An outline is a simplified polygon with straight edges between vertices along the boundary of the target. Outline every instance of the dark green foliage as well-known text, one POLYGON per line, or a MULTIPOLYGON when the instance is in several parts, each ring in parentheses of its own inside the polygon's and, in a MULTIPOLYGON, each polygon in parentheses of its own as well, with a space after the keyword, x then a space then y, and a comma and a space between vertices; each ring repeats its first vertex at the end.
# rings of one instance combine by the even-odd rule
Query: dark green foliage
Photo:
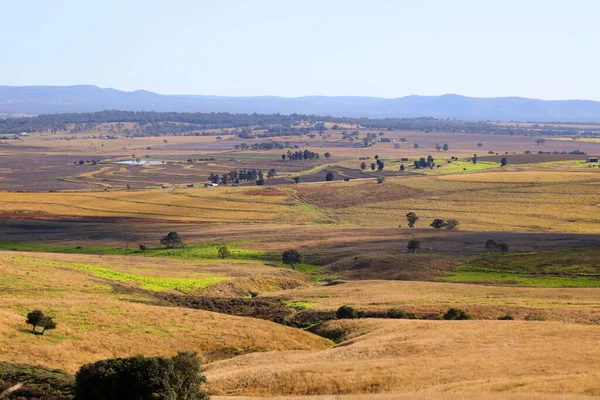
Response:
POLYGON ((497 247, 497 243, 492 239, 488 239, 485 244, 486 249, 489 251, 496 251, 497 247))
POLYGON ((300 183, 301 179, 301 177, 297 176, 293 178, 293 179, 296 184, 300 183))
POLYGON ((446 221, 445 221, 442 219, 434 219, 432 223, 431 222, 430 227, 432 227, 436 229, 440 229, 446 226, 446 221))
POLYGON ((508 161, 506 157, 503 157, 501 160, 501 167, 503 167, 507 165, 508 161))
POLYGON ((51 400, 72 400, 74 393, 74 377, 68 373, 60 370, 54 370, 23 364, 0 362, 0 393, 9 388, 19 383, 24 384, 21 388, 13 392, 2 400, 20 400, 24 399, 51 400))
POLYGON ((332 155, 328 152, 325 152, 324 155, 326 159, 329 159, 331 156, 332 155))
POLYGON ((329 171, 330 172, 327 172, 325 180, 328 181, 332 181, 334 180, 334 176, 333 172, 329 171))
POLYGON ((177 232, 169 232, 167 235, 160 240, 160 243, 168 248, 172 248, 183 247, 183 242, 177 232))
POLYGON ((44 313, 40 310, 33 310, 27 314, 26 324, 31 325, 32 325, 32 333, 36 333, 36 327, 41 326, 43 321, 45 317, 44 313))
POLYGON ((148 249, 146 245, 142 244, 139 244, 139 248, 141 252, 142 250, 142 252, 147 250, 148 249))
POLYGON ((371 163, 370 166, 371 170, 375 171, 374 170, 376 169, 376 165, 375 163, 371 163))
POLYGON ((499 317, 498 320, 514 320, 514 316, 511 316, 513 315, 507 313, 507 314, 504 315, 499 317))
POLYGON ((407 222, 408 220, 408 225, 410 228, 414 227, 419 218, 418 217, 415 212, 410 212, 406 214, 407 222))
POLYGON ((182 400, 199 400, 208 399, 208 395, 201 388, 206 380, 202 373, 203 371, 200 360, 195 353, 187 353, 181 352, 176 356, 170 359, 162 357, 146 357, 142 356, 104 360, 82 366, 76 375, 76 387, 75 400, 117 400, 124 399, 147 400, 169 400, 173 399, 182 400))
POLYGON ((444 314, 443 318, 446 320, 468 320, 473 318, 467 313, 467 312, 460 309, 452 308, 451 308, 444 314))
POLYGON ((219 257, 223 259, 231 257, 231 253, 229 249, 226 245, 222 245, 218 250, 219 257))
POLYGON ((408 315, 403 311, 399 309, 391 309, 387 311, 387 316, 388 318, 397 319, 407 319, 408 317, 408 315))
POLYGON ((458 230, 460 224, 458 220, 454 219, 450 219, 445 222, 445 227, 447 230, 451 230, 453 231, 458 230))
POLYGON ((442 150, 446 151, 449 150, 449 145, 447 144, 445 144, 442 146, 442 150))
POLYGON ((256 185, 261 186, 263 186, 265 184, 265 180, 262 178, 256 180, 256 185))
POLYGON ((56 323, 53 319, 53 318, 49 316, 45 316, 42 320, 41 324, 42 330, 41 334, 43 335, 46 330, 51 330, 56 329, 57 324, 56 323))
POLYGON ((498 247, 499 252, 504 254, 509 252, 509 245, 508 245, 504 243, 500 243, 499 242, 498 247))
POLYGON ((411 239, 413 240, 409 240, 407 247, 407 252, 410 253, 417 253, 420 248, 420 241, 415 239, 411 239))
POLYGON ((405 167, 404 164, 401 164, 400 167, 400 172, 404 172, 405 171, 405 167))
POLYGON ((365 162, 362 162, 360 166, 361 170, 365 170, 366 168, 367 167, 365 162))
POLYGON ((336 318, 339 319, 354 319, 358 318, 358 312, 352 307, 348 305, 342 305, 336 312, 336 318))
POLYGON ((298 251, 291 249, 283 252, 282 257, 282 261, 292 267, 292 269, 295 269, 295 264, 303 262, 302 261, 302 257, 301 255, 298 251))

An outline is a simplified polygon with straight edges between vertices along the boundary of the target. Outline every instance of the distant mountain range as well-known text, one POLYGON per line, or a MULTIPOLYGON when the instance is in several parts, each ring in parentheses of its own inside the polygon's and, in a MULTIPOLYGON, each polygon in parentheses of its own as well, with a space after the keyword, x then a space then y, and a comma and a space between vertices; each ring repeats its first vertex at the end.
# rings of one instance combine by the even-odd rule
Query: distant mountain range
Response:
POLYGON ((270 96, 238 97, 188 95, 163 95, 146 91, 125 92, 114 89, 105 89, 89 85, 71 86, 0 86, 0 115, 73 113, 107 110, 201 112, 308 114, 353 117, 381 118, 390 117, 420 117, 453 118, 465 120, 563 122, 600 122, 600 102, 585 100, 570 100, 550 101, 515 97, 493 98, 476 98, 450 94, 439 96, 410 96, 392 99, 369 97, 312 96, 289 98, 270 96))

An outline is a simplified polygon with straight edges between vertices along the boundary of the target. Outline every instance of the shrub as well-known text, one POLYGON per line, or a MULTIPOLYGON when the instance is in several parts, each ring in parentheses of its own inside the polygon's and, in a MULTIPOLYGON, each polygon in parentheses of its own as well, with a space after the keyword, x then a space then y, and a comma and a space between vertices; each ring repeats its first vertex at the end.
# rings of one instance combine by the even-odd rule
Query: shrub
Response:
POLYGON ((327 172, 325 179, 327 181, 332 181, 334 180, 334 176, 333 172, 329 171, 331 172, 327 172))
POLYGON ((417 253, 420 248, 420 241, 415 239, 411 239, 413 240, 409 240, 407 247, 407 252, 410 253, 417 253))
POLYGON ((183 247, 183 242, 177 232, 169 232, 167 235, 160 240, 160 243, 164 245, 168 248, 172 248, 183 247))
POLYGON ((391 309, 387 311, 387 316, 388 318, 397 319, 406 319, 408 318, 407 314, 403 311, 399 309, 391 309))
POLYGON ((498 320, 514 320, 514 316, 512 316, 512 315, 508 313, 504 315, 499 317, 498 320))
POLYGON ((231 256, 231 253, 229 249, 226 245, 222 245, 218 250, 219 257, 223 259, 228 258, 231 256))
POLYGON ((162 357, 146 357, 142 356, 104 360, 82 366, 76 375, 76 389, 75 400, 84 400, 147 399, 168 400, 172 399, 185 400, 201 400, 208 399, 208 395, 201 388, 206 380, 202 373, 203 371, 200 360, 195 353, 181 352, 176 356, 170 359, 162 357))
POLYGON ((346 305, 342 305, 336 312, 336 318, 339 319, 354 319, 358 318, 358 313, 353 307, 346 305))
POLYGON ((468 320, 473 318, 465 311, 458 309, 454 308, 450 308, 444 315, 443 318, 446 320, 468 320))

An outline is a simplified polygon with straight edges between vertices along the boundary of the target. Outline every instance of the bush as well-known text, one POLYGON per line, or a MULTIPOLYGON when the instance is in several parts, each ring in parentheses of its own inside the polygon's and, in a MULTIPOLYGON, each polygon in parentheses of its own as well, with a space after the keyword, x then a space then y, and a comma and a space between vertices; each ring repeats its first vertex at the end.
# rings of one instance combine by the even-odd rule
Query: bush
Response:
POLYGON ((162 357, 146 357, 142 356, 104 360, 82 366, 76 375, 76 389, 75 400, 101 400, 134 399, 144 400, 148 399, 167 400, 173 399, 184 400, 201 400, 208 399, 208 395, 200 388, 206 380, 202 373, 203 371, 200 360, 195 353, 180 352, 177 356, 170 359, 162 357))
POLYGON ((342 305, 336 312, 336 318, 339 319, 354 319, 358 318, 358 313, 353 307, 346 305, 342 305))
POLYGON ((499 317, 498 320, 514 320, 514 316, 511 316, 513 315, 507 313, 507 314, 504 315, 499 317))
POLYGON ((446 320, 468 320, 473 318, 465 311, 458 309, 454 308, 450 308, 444 315, 443 318, 446 320))
POLYGON ((411 239, 413 240, 409 240, 407 247, 407 252, 410 253, 417 253, 420 248, 420 241, 415 239, 411 239))
POLYGON ((408 318, 407 314, 403 311, 399 309, 391 309, 387 311, 387 316, 388 318, 397 319, 406 319, 408 318))

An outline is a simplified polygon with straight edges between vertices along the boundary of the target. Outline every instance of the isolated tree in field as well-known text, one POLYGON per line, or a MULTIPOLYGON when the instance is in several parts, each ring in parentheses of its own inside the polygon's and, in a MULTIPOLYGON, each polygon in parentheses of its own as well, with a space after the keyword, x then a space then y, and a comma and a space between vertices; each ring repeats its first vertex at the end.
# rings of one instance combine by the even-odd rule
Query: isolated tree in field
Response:
POLYGON ((231 256, 231 253, 227 245, 223 245, 219 247, 218 251, 219 257, 223 259, 228 258, 231 256))
POLYGON ((507 161, 508 162, 506 157, 503 157, 501 160, 501 167, 505 167, 507 165, 507 161))
POLYGON ((416 149, 419 148, 419 144, 418 143, 414 143, 413 147, 416 149))
POLYGON ((407 252, 410 253, 417 253, 420 248, 420 241, 415 239, 411 239, 413 240, 409 240, 407 247, 407 252))
POLYGON ((299 176, 294 177, 293 179, 296 184, 300 183, 301 179, 299 176))
POLYGON ((41 322, 42 331, 41 332, 42 336, 44 334, 46 330, 51 330, 56 329, 57 324, 56 323, 51 316, 45 316, 44 317, 41 322))
POLYGON ((400 167, 400 172, 404 172, 405 171, 405 167, 404 164, 401 164, 400 167))
POLYGON ((147 246, 143 244, 139 244, 139 247, 140 251, 144 252, 145 251, 147 250, 147 246))
POLYGON ((376 160, 380 159, 379 158, 378 154, 377 156, 376 154, 374 158, 376 159, 374 160, 376 160))
POLYGON ((377 167, 378 171, 382 171, 383 170, 385 166, 384 162, 380 159, 378 159, 377 162, 377 167))
POLYGON ((260 178, 256 180, 256 185, 263 186, 265 184, 265 180, 262 178, 260 178))
POLYGON ((507 244, 503 243, 499 243, 498 246, 497 245, 499 251, 504 254, 509 252, 509 246, 507 244))
POLYGON ((362 162, 360 166, 361 170, 365 170, 366 168, 367 167, 365 162, 362 162))
POLYGON ((492 251, 496 251, 498 246, 495 240, 491 239, 488 239, 485 244, 486 249, 491 252, 492 251))
POLYGON ((373 172, 376 168, 376 164, 375 163, 371 163, 370 167, 372 171, 373 169, 373 172))
POLYGON ((342 305, 336 312, 336 318, 339 319, 354 319, 358 318, 358 314, 356 310, 352 307, 348 305, 342 305))
POLYGON ((270 179, 271 179, 276 176, 277 173, 275 169, 270 169, 267 174, 267 178, 270 179))
POLYGON ((114 400, 118 399, 161 400, 207 400, 210 396, 201 388, 206 381, 201 363, 196 353, 180 352, 173 358, 139 356, 104 360, 82 366, 75 376, 75 400, 114 400))
POLYGON ((37 325, 38 326, 42 326, 45 317, 44 313, 40 310, 33 310, 27 314, 27 317, 26 322, 28 325, 32 325, 32 333, 34 333, 35 335, 37 325))
POLYGON ((449 146, 448 144, 444 144, 442 147, 442 150, 445 151, 449 150, 449 146))
POLYGON ((436 229, 440 229, 446 226, 446 221, 442 219, 434 219, 432 223, 431 222, 430 227, 432 227, 436 229))
POLYGON ((281 158, 282 156, 282 161, 285 161, 286 157, 286 154, 282 154, 281 158))
POLYGON ((415 212, 410 212, 406 214, 406 217, 408 222, 408 226, 411 228, 413 228, 418 220, 419 219, 415 212))
POLYGON ((295 265, 298 263, 302 262, 302 257, 301 255, 298 251, 291 249, 283 252, 282 257, 282 261, 287 264, 290 265, 295 271, 295 265))
POLYGON ((179 235, 175 232, 169 232, 166 236, 161 239, 160 243, 168 248, 172 248, 183 247, 183 242, 179 235))
POLYGON ((329 159, 331 156, 332 155, 328 152, 325 152, 324 155, 326 159, 329 159))
POLYGON ((481 147, 484 145, 481 143, 477 143, 477 147, 481 147))
POLYGON ((536 142, 538 145, 541 145, 545 143, 545 139, 541 138, 539 139, 537 139, 536 142))
POLYGON ((477 162, 478 161, 477 154, 474 154, 474 156, 472 160, 472 163, 475 165, 477 162))
POLYGON ((450 219, 445 222, 445 227, 447 230, 451 230, 453 231, 458 230, 460 224, 458 220, 454 219, 450 219))
POLYGON ((332 173, 331 171, 327 173, 326 176, 325 180, 328 181, 332 181, 334 180, 334 176, 333 171, 332 173))

